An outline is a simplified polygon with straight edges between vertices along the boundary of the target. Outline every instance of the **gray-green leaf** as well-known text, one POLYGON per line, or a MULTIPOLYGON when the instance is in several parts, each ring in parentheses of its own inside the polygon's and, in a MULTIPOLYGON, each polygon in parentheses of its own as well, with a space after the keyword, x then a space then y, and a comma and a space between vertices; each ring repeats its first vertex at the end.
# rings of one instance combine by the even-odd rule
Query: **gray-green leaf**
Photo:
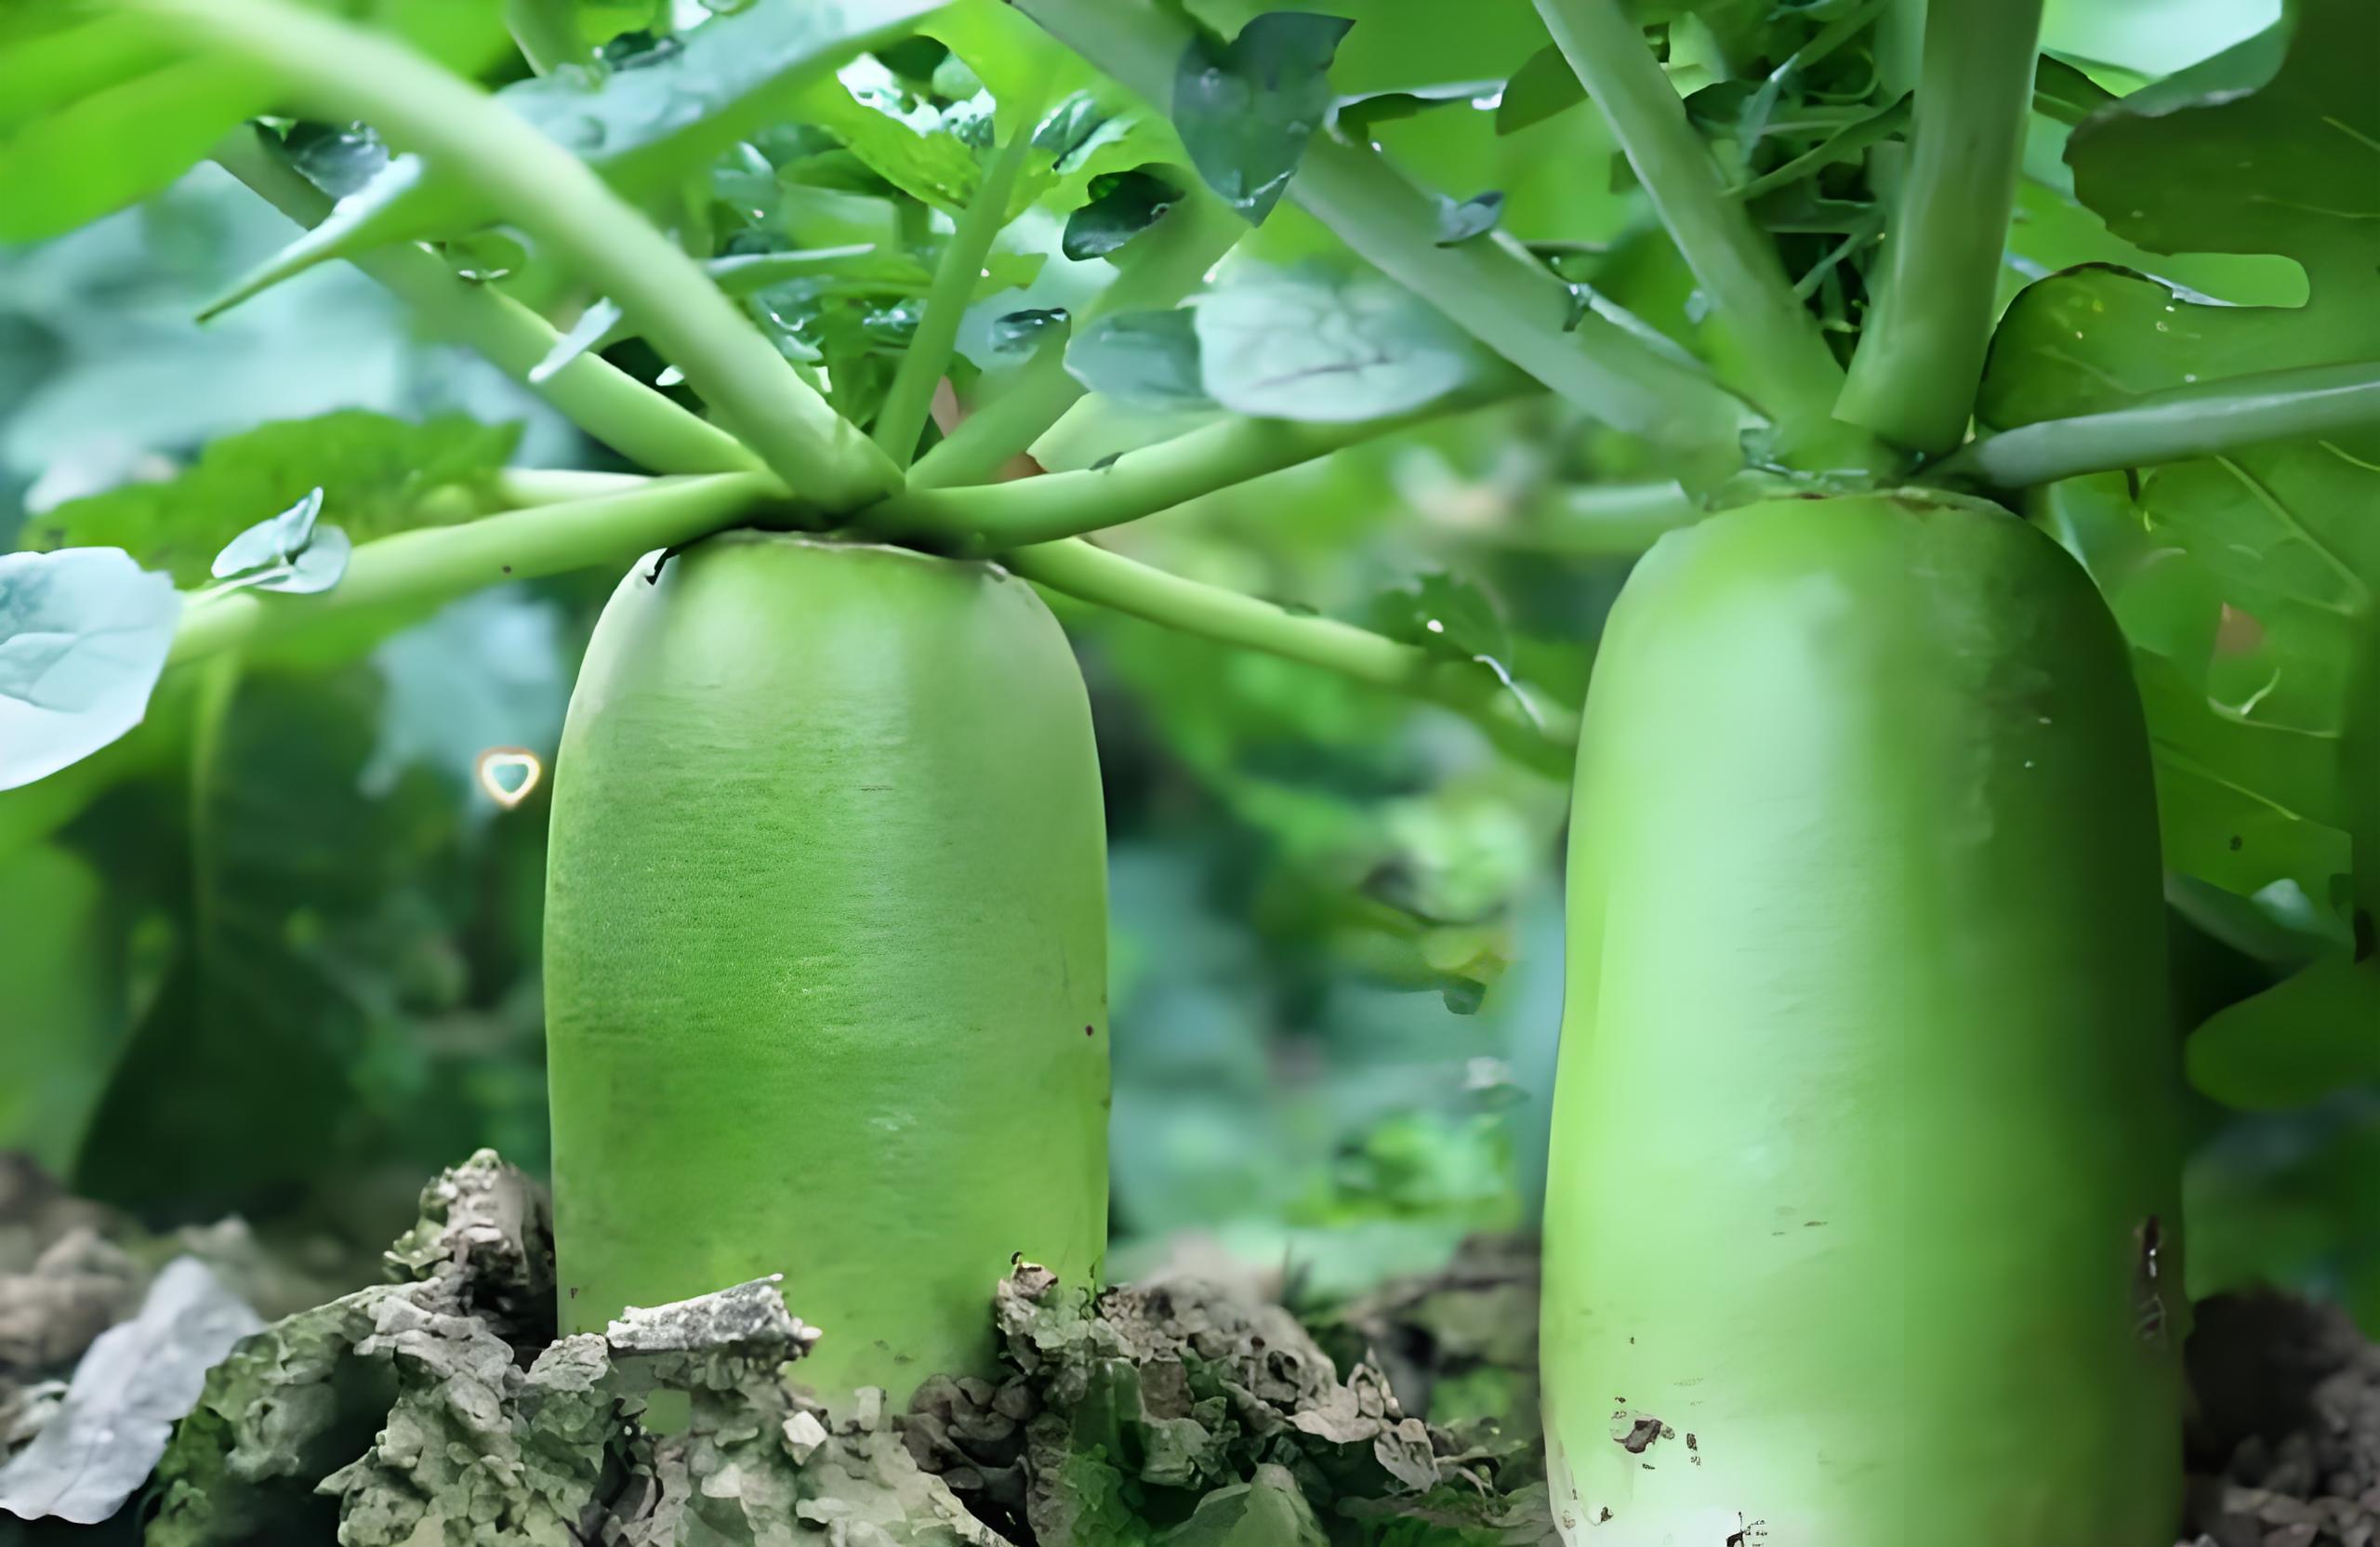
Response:
POLYGON ((1065 353, 1066 369, 1088 390, 1134 407, 1169 410, 1206 408, 1213 405, 1202 379, 1199 341, 1192 314, 1185 310, 1115 313, 1099 318, 1075 335, 1065 353))
POLYGON ((1473 375, 1475 356, 1467 339, 1437 312, 1397 286, 1368 277, 1340 281, 1310 272, 1286 272, 1246 281, 1199 297, 1192 307, 1207 393, 1227 408, 1251 416, 1318 422, 1355 422, 1414 410, 1463 385, 1473 375))
POLYGON ((111 744, 139 723, 171 644, 182 603, 170 577, 144 570, 122 549, 86 548, 54 552, 0 554, 0 790, 38 780, 111 744))

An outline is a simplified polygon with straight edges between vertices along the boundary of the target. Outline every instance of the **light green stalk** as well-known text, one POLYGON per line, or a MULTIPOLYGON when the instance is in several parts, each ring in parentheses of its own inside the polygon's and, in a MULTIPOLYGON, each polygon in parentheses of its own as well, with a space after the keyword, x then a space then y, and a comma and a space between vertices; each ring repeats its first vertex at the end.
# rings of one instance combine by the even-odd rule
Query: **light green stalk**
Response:
POLYGON ((295 99, 329 115, 368 120, 394 143, 421 152, 442 174, 464 182, 608 294, 787 485, 826 509, 842 509, 898 483, 898 470, 801 378, 689 258, 576 158, 475 87, 392 40, 284 0, 123 0, 216 47, 275 71, 295 99))
POLYGON ((1965 436, 1995 315, 1998 282, 2016 192, 2026 123, 2031 108, 2043 0, 1932 0, 1926 12, 1913 137, 1885 237, 1881 284, 1835 413, 1911 451, 1937 455, 1956 446, 1965 436))
POLYGON ((1620 0, 1536 0, 1537 8, 1568 64, 1606 122, 1723 327, 1738 346, 1756 400, 1774 416, 1818 420, 1829 416, 1844 376, 1817 324, 1794 293, 1774 246, 1741 203, 1728 196, 1719 167, 1692 125, 1682 100, 1620 0))
POLYGON ((622 565, 643 552, 682 545, 739 522, 785 499, 783 489, 765 472, 642 481, 629 491, 500 514, 454 525, 416 529, 358 545, 338 585, 314 596, 287 596, 242 590, 194 599, 184 608, 167 666, 183 665, 235 647, 296 632, 345 613, 424 607, 489 586, 600 565, 622 565))
MULTIPOLYGON (((1733 449, 1739 431, 1758 421, 1756 415, 1692 364, 1665 353, 1625 328, 1590 312, 1566 332, 1572 308, 1568 287, 1514 245, 1491 238, 1439 246, 1436 201, 1368 150, 1319 134, 1308 146, 1289 194, 1342 238, 1355 252, 1439 310, 1474 337, 1594 418, 1662 443, 1692 450, 1733 449)), ((1174 70, 1191 35, 1185 22, 1148 0, 1021 0, 1020 8, 1119 83, 1161 108, 1170 100, 1174 70)))
POLYGON ((1508 398, 1526 378, 1514 376, 1490 389, 1470 392, 1392 418, 1336 424, 1232 418, 1126 455, 1108 466, 974 487, 899 494, 863 513, 855 525, 873 534, 978 554, 1054 540, 1117 525, 1412 425, 1508 398))
MULTIPOLYGON (((583 352, 539 381, 530 373, 557 345, 561 335, 538 314, 489 286, 467 283, 429 251, 412 244, 396 244, 353 256, 353 265, 407 304, 432 332, 461 340, 537 394, 596 440, 648 468, 663 472, 726 472, 758 469, 760 461, 734 437, 615 368, 592 350, 583 352)), ((218 165, 295 222, 311 228, 328 215, 332 203, 254 128, 244 126, 226 138, 212 153, 218 165)))
POLYGON ((899 468, 906 469, 928 416, 933 394, 948 366, 965 311, 983 272, 983 263, 1008 218, 1008 204, 1032 152, 1035 132, 1048 93, 1051 72, 1044 71, 1043 78, 1016 103, 1016 124, 1009 142, 998 151, 940 255, 919 326, 900 362, 876 421, 873 441, 899 468))
POLYGON ((2046 420, 1982 437, 1937 466, 1940 476, 1971 478, 2000 487, 2023 487, 2073 476, 2214 455, 2263 441, 2313 437, 2380 425, 2380 361, 2245 375, 2149 395, 2122 408, 2064 419, 2046 420))
POLYGON ((1557 773, 1567 767, 1577 733, 1577 719, 1523 684, 1505 682, 1480 664, 1453 660, 1331 618, 1293 613, 1258 598, 1174 576, 1077 538, 1018 549, 1000 558, 1006 567, 1058 592, 1172 628, 1321 668, 1348 678, 1456 708, 1480 724, 1507 752, 1540 768, 1557 773))

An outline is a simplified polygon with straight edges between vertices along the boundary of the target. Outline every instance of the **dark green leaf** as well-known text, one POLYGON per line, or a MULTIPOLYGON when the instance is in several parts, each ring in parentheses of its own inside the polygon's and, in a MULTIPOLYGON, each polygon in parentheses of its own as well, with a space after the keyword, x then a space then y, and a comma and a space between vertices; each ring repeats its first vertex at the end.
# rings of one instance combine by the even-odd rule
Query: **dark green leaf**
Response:
POLYGON ((1376 629, 1406 643, 1419 645, 1451 660, 1506 660, 1512 654, 1511 635, 1500 613, 1484 589, 1467 579, 1441 572, 1421 576, 1406 586, 1384 593, 1375 601, 1370 622, 1376 629))
POLYGON ((1490 191, 1461 201, 1443 200, 1440 205, 1436 245, 1450 246, 1485 234, 1495 228, 1501 215, 1505 196, 1500 192, 1490 191))
POLYGON ((2080 125, 2092 114, 2116 100, 2116 94, 2102 86, 2079 67, 2046 52, 2040 57, 2035 73, 2034 110, 2069 126, 2080 125))
POLYGON ((1911 120, 1913 97, 1908 95, 1845 124, 1816 146, 1766 173, 1730 190, 1730 196, 1739 200, 1755 200, 1812 178, 1827 167, 1862 156, 1870 147, 1904 135, 1911 120))
POLYGON ((1496 112, 1495 126, 1498 135, 1508 135, 1551 117, 1587 99, 1585 90, 1556 46, 1548 45, 1530 57, 1507 83, 1496 112))
POLYGON ((1070 324, 1069 313, 1063 308, 1022 310, 1005 314, 994 320, 991 328, 991 345, 995 353, 1012 353, 1038 349, 1047 339, 1064 337, 1070 324))
POLYGON ((1369 140, 1375 125, 1408 118, 1428 110, 1449 106, 1480 107, 1493 103, 1503 89, 1504 83, 1491 79, 1450 83, 1424 87, 1373 92, 1342 97, 1336 102, 1331 120, 1344 137, 1359 142, 1369 140))
POLYGON ((211 728, 194 738, 191 776, 177 801, 192 825, 186 842, 158 856, 173 873, 174 960, 139 1023, 93 1122, 75 1173, 79 1188, 101 1197, 213 1213, 285 1189, 318 1183, 337 1143, 352 1139, 362 1108, 390 1094, 375 1090, 363 1062, 376 1030, 405 1003, 398 965, 421 932, 404 911, 432 858, 421 847, 453 821, 451 798, 415 785, 410 799, 372 799, 362 779, 373 747, 379 689, 367 668, 324 675, 252 672, 210 709, 211 728))
POLYGON ((25 850, 0 865, 0 980, 9 985, 13 1034, 0 1040, 0 1132, 53 1173, 62 1174, 73 1164, 86 1123, 120 1055, 128 1026, 127 965, 109 904, 107 884, 98 870, 67 849, 46 845, 25 850))
POLYGON ((1071 338, 1065 355, 1066 369, 1089 390, 1135 407, 1157 409, 1200 408, 1213 405, 1203 383, 1198 336, 1189 310, 1122 312, 1099 317, 1071 338))
POLYGON ((278 423, 213 443, 192 468, 168 483, 135 483, 59 507, 30 523, 24 538, 37 548, 119 546, 191 587, 208 580, 213 557, 263 511, 290 508, 318 485, 349 538, 367 540, 421 525, 443 524, 479 513, 483 483, 509 458, 521 432, 517 426, 483 426, 463 416, 449 414, 416 424, 350 409, 311 419, 278 423))
POLYGON ((2336 1093, 2380 1078, 2380 956, 2358 961, 2343 951, 2319 960, 2276 986, 2215 1014, 2194 1033, 2187 1047, 2191 1082, 2202 1092, 2235 1108, 2264 1111, 2309 1106, 2336 1093))
POLYGON ((1202 35, 1187 47, 1177 68, 1171 109, 1174 123, 1194 164, 1210 186, 1250 224, 1261 223, 1285 191, 1312 136, 1322 126, 1334 101, 1326 72, 1338 46, 1353 23, 1345 19, 1298 12, 1267 12, 1253 18, 1226 46, 1202 35))
POLYGON ((2373 17, 2365 0, 2293 0, 2281 23, 2235 47, 2106 107, 2075 129, 2066 152, 2079 198, 2103 217, 2115 233, 2152 252, 2268 253, 2294 258, 2306 268, 2314 307, 2344 317, 2380 310, 2380 93, 2373 89, 2373 17))
POLYGON ((1118 249, 1164 216, 1182 196, 1183 189, 1155 169, 1145 167, 1095 177, 1090 182, 1091 202, 1075 210, 1067 218, 1060 246, 1064 257, 1075 262, 1105 256, 1118 249))

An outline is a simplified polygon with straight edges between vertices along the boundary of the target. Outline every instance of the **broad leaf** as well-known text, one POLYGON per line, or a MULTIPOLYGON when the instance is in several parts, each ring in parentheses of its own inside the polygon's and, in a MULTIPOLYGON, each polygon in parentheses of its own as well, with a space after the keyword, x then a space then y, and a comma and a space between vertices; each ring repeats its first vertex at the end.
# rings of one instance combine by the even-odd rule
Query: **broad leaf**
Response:
POLYGON ((2380 95, 2373 89, 2373 16, 2365 0, 2293 0, 2282 22, 2231 49, 2095 112, 2074 131, 2067 152, 2079 198, 2102 215, 2116 233, 2153 252, 2268 253, 2295 258, 2307 270, 2315 309, 2368 318, 2380 297, 2380 95))
POLYGON ((1201 35, 1189 46, 1177 68, 1171 107, 1173 121, 1194 165, 1210 187, 1251 225, 1261 223, 1285 191, 1309 140, 1335 104, 1326 71, 1352 23, 1342 18, 1291 12, 1269 12, 1252 19, 1230 44, 1220 46, 1201 35))
POLYGON ((1201 367, 1199 337, 1192 314, 1187 309, 1159 311, 1118 312, 1098 318, 1074 335, 1066 349, 1065 367, 1087 390, 1137 408, 1167 410, 1211 407, 1214 402, 1205 385, 1201 367))
POLYGON ((58 552, 0 554, 0 790, 40 780, 112 743, 139 724, 170 648, 182 602, 170 577, 146 570, 120 548, 83 547, 58 552))
MULTIPOLYGON (((2347 671, 2380 641, 2380 529, 2367 516, 2380 500, 2380 435, 2276 443, 2111 478, 2070 481, 2054 495, 2062 534, 2095 574, 2142 661, 2141 685, 2158 750, 2161 808, 2170 866, 2245 895, 2286 882, 2343 928, 2345 833, 2357 820, 2340 758, 2354 711, 2347 671)), ((2056 276, 2023 291, 2001 324, 1984 384, 1978 416, 1996 429, 2119 407, 2146 393, 2215 381, 2245 370, 2330 364, 2373 343, 2297 311, 2202 305, 2125 271, 2094 267, 2056 276)))
MULTIPOLYGON (((2112 500, 2057 491, 2069 540, 2092 565, 2137 650, 2158 659, 2143 672, 2162 784, 2188 784, 2198 800, 2163 800, 2169 863, 2189 874, 2254 894, 2275 885, 2298 891, 2334 934, 2347 934, 2350 892, 2368 912, 2380 893, 2380 531, 2366 518, 2380 497, 2380 434, 2262 445, 2141 474, 2136 495, 2112 500), (2342 833, 2357 845, 2351 874, 2316 855, 2338 853, 2342 833), (2250 843, 2277 833, 2290 840, 2252 855, 2250 843)), ((2233 374, 2380 359, 2380 106, 2358 56, 2368 51, 2369 17, 2356 0, 2295 0, 2282 23, 2202 64, 2096 111, 2074 130, 2065 150, 2078 194, 2122 237, 2151 251, 2281 255, 2305 268, 2311 298, 2299 310, 2212 306, 2117 270, 2082 269, 2032 285, 2011 307, 1995 343, 1978 416, 1999 429, 2123 405, 2146 392, 2210 386, 2233 374)))
POLYGON ((359 542, 423 525, 443 524, 476 515, 483 506, 485 483, 511 454, 520 433, 518 425, 485 426, 461 415, 443 416, 417 424, 350 409, 310 419, 270 425, 211 443, 191 469, 170 483, 130 485, 60 506, 29 523, 24 538, 33 547, 116 545, 167 571, 183 586, 197 586, 210 578, 215 556, 255 520, 255 512, 293 508, 318 485, 346 536, 359 542))
POLYGON ((1246 415, 1312 421, 1344 422, 1379 418, 1418 408, 1462 386, 1473 375, 1477 358, 1471 342, 1439 313, 1400 287, 1368 277, 1337 280, 1308 271, 1250 277, 1197 298, 1192 308, 1207 391, 1218 403, 1246 415))
POLYGON ((2310 1105, 2336 1092, 2380 1080, 2380 956, 2359 960, 2340 952, 2311 964, 2275 987, 2224 1010, 2198 1027, 2188 1043, 2188 1074, 2199 1090, 2230 1106, 2247 1110, 2277 1110, 2310 1105))

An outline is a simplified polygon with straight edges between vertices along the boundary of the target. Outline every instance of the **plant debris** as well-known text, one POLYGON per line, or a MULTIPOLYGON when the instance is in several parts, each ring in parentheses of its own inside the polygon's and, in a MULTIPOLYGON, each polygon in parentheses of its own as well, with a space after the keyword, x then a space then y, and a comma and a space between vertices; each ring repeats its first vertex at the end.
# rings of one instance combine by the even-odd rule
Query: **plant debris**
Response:
POLYGON ((1435 1427, 1405 1412, 1378 1365, 1358 1359, 1342 1377, 1333 1360, 1289 1312, 1236 1290, 1188 1279, 1088 1293, 1064 1288, 1042 1267, 1021 1263, 997 1293, 995 1314, 1011 1375, 1001 1382, 938 1377, 920 1387, 904 1428, 910 1451, 1018 1546, 1383 1540, 1401 1525, 1447 1542, 1538 1541, 1542 1509, 1505 1495, 1507 1463, 1527 1448, 1480 1444, 1481 1435, 1435 1427))

